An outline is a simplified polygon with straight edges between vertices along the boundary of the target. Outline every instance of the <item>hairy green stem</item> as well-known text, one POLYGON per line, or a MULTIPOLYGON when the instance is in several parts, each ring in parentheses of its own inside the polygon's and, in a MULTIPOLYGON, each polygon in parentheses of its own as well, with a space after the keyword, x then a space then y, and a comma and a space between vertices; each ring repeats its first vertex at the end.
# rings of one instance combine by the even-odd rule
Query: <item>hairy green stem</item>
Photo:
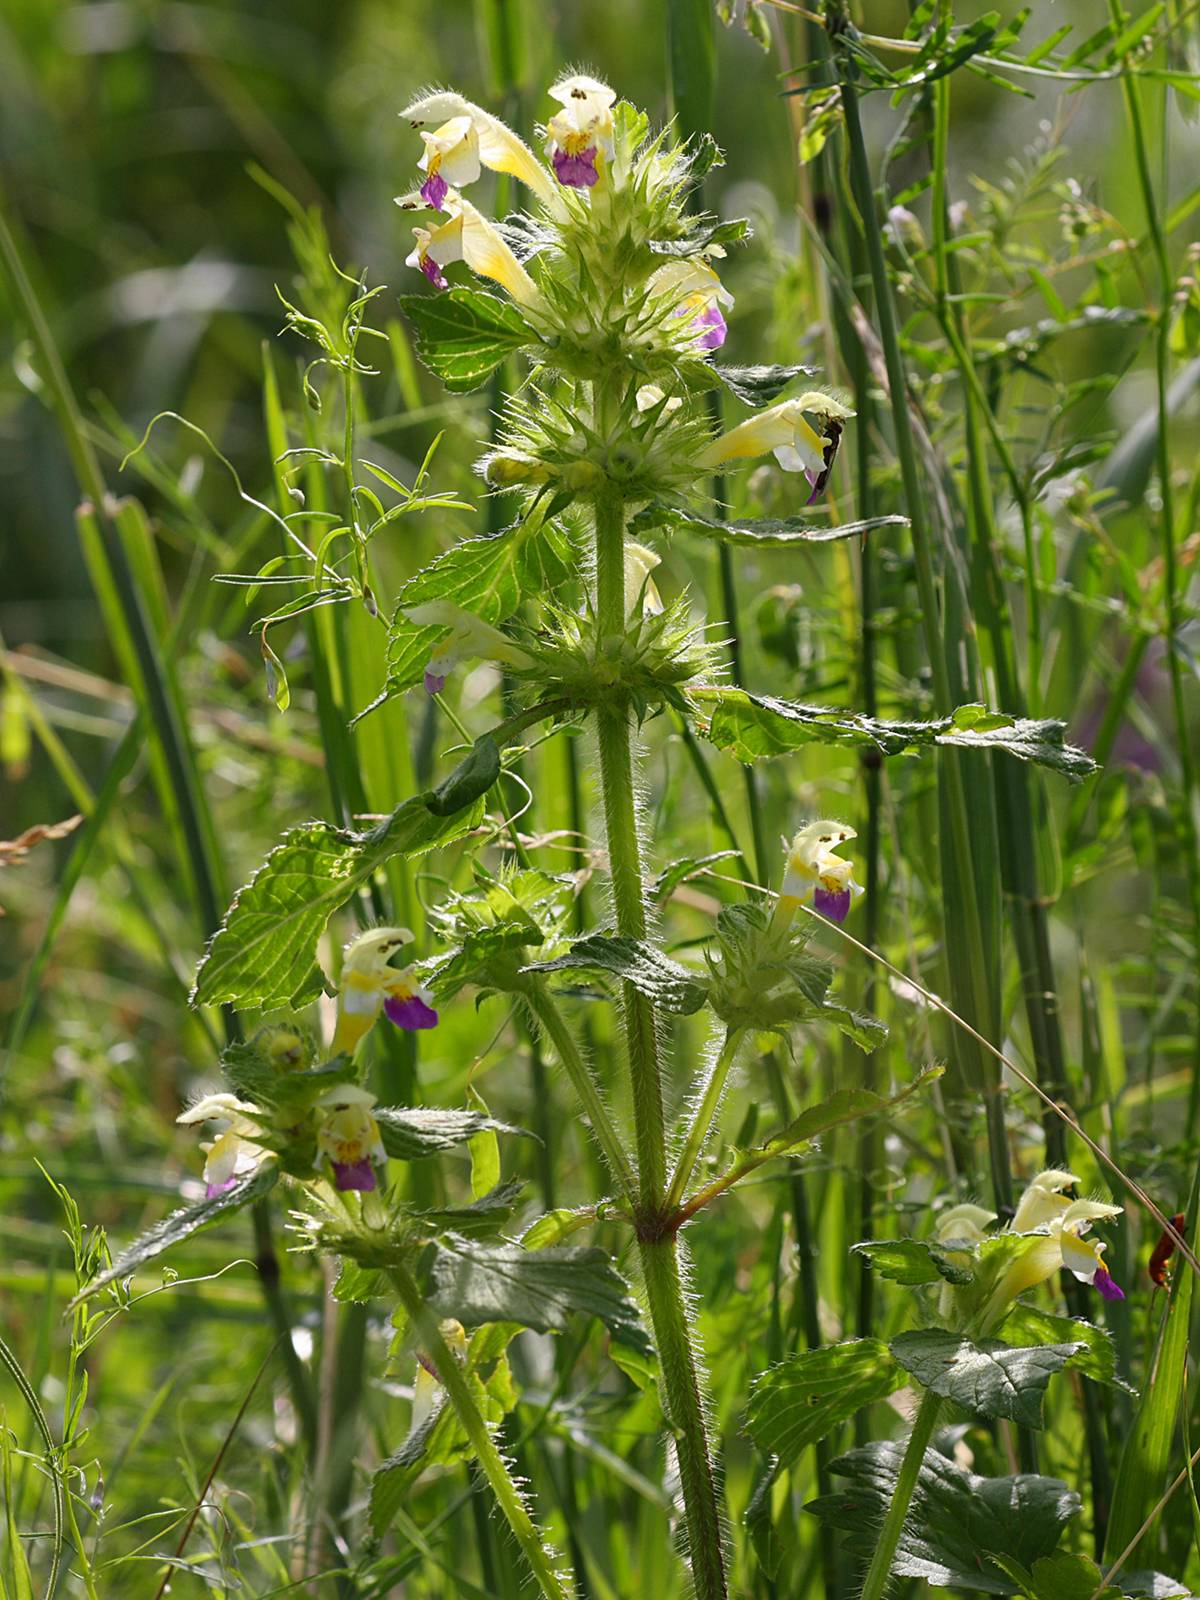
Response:
MULTIPOLYGON (((676 1230, 665 1229, 666 1129, 656 1024, 652 1005, 631 983, 624 984, 624 1018, 638 1157, 636 1221, 642 1270, 663 1380, 664 1409, 676 1443, 691 1566, 697 1600, 725 1600, 727 1593, 723 1536, 690 1318, 684 1299, 676 1230)), ((640 842, 637 825, 630 711, 625 701, 616 699, 598 708, 596 718, 602 793, 617 932, 624 937, 644 939, 647 927, 640 842)), ((601 647, 625 634, 624 503, 617 492, 599 494, 595 509, 596 624, 601 647)))
POLYGON ((560 1063, 569 1079, 606 1159, 612 1175, 626 1200, 633 1203, 637 1189, 637 1180, 598 1087, 573 1035, 543 978, 532 976, 527 987, 520 991, 529 1009, 553 1045, 560 1063))
POLYGON ((860 1600, 881 1600, 886 1591, 895 1555, 917 1484, 926 1449, 931 1439, 942 1408, 941 1398, 928 1389, 923 1395, 908 1442, 888 1509, 861 1593, 860 1600))
POLYGON ((479 1407, 468 1378, 442 1337, 437 1319, 429 1309, 408 1266, 401 1264, 390 1267, 389 1274, 403 1308, 420 1338, 422 1348, 431 1361, 473 1449, 480 1471, 484 1475, 543 1595, 549 1600, 571 1600, 575 1586, 556 1568, 552 1556, 527 1507, 479 1407))

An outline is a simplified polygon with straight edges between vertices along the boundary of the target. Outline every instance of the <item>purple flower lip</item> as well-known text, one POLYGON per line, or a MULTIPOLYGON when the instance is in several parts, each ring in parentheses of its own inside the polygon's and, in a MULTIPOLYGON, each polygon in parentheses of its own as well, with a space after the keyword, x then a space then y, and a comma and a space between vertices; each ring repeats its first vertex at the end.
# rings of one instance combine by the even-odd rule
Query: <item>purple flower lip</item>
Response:
POLYGON ((845 920, 850 908, 852 896, 849 889, 834 891, 827 890, 819 884, 814 891, 813 901, 814 909, 829 919, 840 924, 845 920))
POLYGON ((424 686, 427 693, 432 696, 440 693, 445 689, 446 678, 445 674, 436 674, 427 668, 424 673, 424 686))
POLYGON ((392 996, 385 1001, 384 1012, 388 1019, 405 1031, 418 1031, 432 1028, 438 1025, 438 1013, 416 994, 404 998, 392 996))
POLYGON ((341 1192, 367 1192, 376 1190, 377 1182, 374 1167, 369 1159, 365 1158, 355 1162, 347 1163, 332 1162, 336 1189, 341 1192))
POLYGON ((206 1198, 211 1199, 229 1191, 236 1184, 236 1176, 232 1175, 221 1184, 210 1183, 206 1184, 206 1198))
POLYGON ((1098 1267, 1093 1280, 1093 1285, 1099 1292, 1105 1300, 1112 1302, 1123 1301, 1125 1297, 1125 1293, 1104 1267, 1098 1267))
POLYGON ((599 176, 596 166, 597 147, 591 146, 573 156, 564 150, 555 150, 552 160, 556 177, 562 186, 578 188, 590 188, 597 183, 599 176))
POLYGON ((447 281, 439 265, 432 256, 427 255, 420 263, 420 270, 430 283, 436 288, 440 290, 448 287, 447 281))
POLYGON ((727 335, 727 323, 718 305, 714 303, 692 320, 691 326, 699 331, 698 343, 702 349, 710 351, 720 348, 725 342, 727 335))
POLYGON ((445 197, 448 191, 448 185, 445 179, 439 173, 435 172, 430 174, 422 185, 419 192, 431 208, 438 211, 442 210, 445 197))

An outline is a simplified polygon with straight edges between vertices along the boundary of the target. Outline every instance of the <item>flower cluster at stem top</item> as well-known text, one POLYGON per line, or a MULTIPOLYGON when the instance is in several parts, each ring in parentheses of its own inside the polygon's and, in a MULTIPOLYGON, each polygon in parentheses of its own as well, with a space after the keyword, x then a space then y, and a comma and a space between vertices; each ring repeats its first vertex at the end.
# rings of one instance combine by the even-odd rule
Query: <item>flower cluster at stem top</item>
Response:
MULTIPOLYGON (((439 292, 449 289, 458 263, 508 296, 528 331, 534 373, 520 396, 506 402, 499 442, 480 465, 490 486, 524 492, 529 511, 541 501, 559 512, 572 500, 616 496, 625 508, 685 506, 712 473, 771 453, 782 470, 808 478, 807 503, 824 493, 851 409, 818 388, 781 401, 716 434, 703 393, 718 384, 710 362, 725 343, 734 298, 718 275, 726 243, 743 236, 746 226, 696 215, 687 204, 691 182, 716 157, 712 145, 674 146, 664 132, 651 137, 646 117, 595 77, 572 73, 548 91, 555 108, 541 134, 546 161, 503 121, 451 90, 421 95, 401 112, 420 138, 419 183, 396 202, 406 211, 423 212, 407 262, 439 292), (487 170, 515 178, 526 192, 531 213, 493 222, 463 194, 487 170)), ((518 668, 525 665, 497 627, 434 614, 428 604, 407 614, 411 622, 450 630, 427 664, 425 688, 439 694, 453 665, 470 654, 518 668)))

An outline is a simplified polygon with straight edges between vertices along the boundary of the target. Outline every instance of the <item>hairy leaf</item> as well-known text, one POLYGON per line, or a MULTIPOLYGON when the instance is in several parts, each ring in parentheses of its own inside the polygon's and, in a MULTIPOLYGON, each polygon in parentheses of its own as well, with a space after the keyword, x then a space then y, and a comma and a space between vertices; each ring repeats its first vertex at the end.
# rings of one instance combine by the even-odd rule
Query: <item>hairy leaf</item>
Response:
POLYGON ((958 1334, 939 1329, 924 1329, 905 1332, 892 1339, 890 1348, 897 1361, 924 1387, 969 1411, 989 1417, 1004 1417, 1031 1428, 1042 1427, 1042 1400, 1050 1378, 1085 1347, 1081 1343, 1042 1345, 1014 1348, 997 1339, 984 1339, 974 1342, 958 1334))
POLYGON ((451 816, 437 816, 421 797, 406 801, 376 829, 360 834, 318 821, 290 830, 234 900, 200 964, 191 998, 193 1004, 231 1003, 243 1007, 298 1007, 320 994, 325 982, 315 959, 318 942, 331 915, 390 857, 418 855, 461 836, 479 824, 484 809, 479 801, 451 816))
POLYGON ((819 369, 800 365, 766 365, 737 366, 712 365, 707 369, 715 379, 746 405, 757 408, 772 403, 792 381, 798 378, 815 376, 819 369))
MULTIPOLYGON (((728 543, 764 548, 827 543, 864 535, 883 527, 908 525, 908 518, 898 515, 887 515, 833 527, 815 524, 800 518, 776 519, 758 519, 736 518, 721 520, 690 511, 674 510, 662 514, 652 507, 650 513, 657 523, 667 522, 676 529, 716 537, 728 543)), ((637 531, 639 521, 635 516, 630 530, 637 531)), ((649 518, 642 526, 651 526, 649 518)))
POLYGON ((1109 1332, 1082 1319, 1048 1313, 1037 1307, 1018 1301, 999 1330, 1009 1343, 1029 1345, 1037 1343, 1050 1344, 1074 1342, 1080 1346, 1070 1365, 1094 1380, 1135 1393, 1131 1386, 1117 1375, 1115 1345, 1109 1332))
POLYGON ((430 1302, 441 1317, 454 1317, 469 1327, 492 1322, 512 1322, 544 1332, 566 1328, 573 1314, 599 1317, 620 1341, 648 1353, 649 1341, 626 1286, 606 1253, 599 1248, 559 1246, 530 1251, 519 1245, 487 1245, 452 1234, 437 1241, 432 1267, 433 1289, 430 1302))
POLYGON ((936 1068, 922 1073, 894 1096, 885 1096, 863 1089, 839 1089, 825 1100, 807 1108, 780 1133, 773 1138, 768 1146, 774 1153, 781 1154, 807 1143, 833 1128, 858 1119, 892 1109, 925 1087, 941 1073, 936 1068))
POLYGON ((480 289, 459 286, 435 295, 401 295, 398 301, 415 329, 418 355, 427 367, 452 391, 465 392, 478 388, 505 359, 516 351, 537 342, 537 336, 514 305, 480 289))
MULTIPOLYGON (((1054 1552, 1066 1522, 1079 1511, 1080 1498, 1059 1479, 1027 1474, 989 1479, 972 1475, 932 1449, 926 1449, 915 1495, 921 1514, 907 1518, 892 1570, 895 1576, 923 1579, 934 1587, 958 1587, 994 1594, 1010 1594, 1016 1586, 990 1561, 989 1554, 1010 1555, 1027 1567, 1054 1552)), ((850 1481, 852 1487, 809 1503, 804 1509, 852 1535, 864 1559, 868 1558, 882 1520, 894 1497, 904 1442, 876 1442, 832 1462, 830 1471, 850 1481)))
POLYGON ((597 971, 618 977, 629 982, 657 1007, 682 1014, 694 1013, 703 1005, 707 994, 707 984, 701 979, 646 942, 592 933, 575 942, 568 953, 549 961, 533 963, 521 970, 528 972, 597 971))
POLYGON ((874 1272, 891 1281, 911 1287, 944 1281, 959 1285, 970 1283, 974 1276, 972 1270, 952 1260, 932 1242, 913 1239, 900 1239, 887 1241, 867 1241, 852 1246, 853 1250, 866 1258, 874 1272))
POLYGON ((522 1179, 512 1179, 498 1184, 473 1201, 462 1205, 441 1207, 416 1213, 427 1226, 439 1228, 453 1227, 460 1235, 473 1237, 496 1232, 500 1225, 510 1219, 524 1187, 522 1179))
POLYGON ((447 600, 494 626, 515 610, 520 592, 543 592, 566 558, 567 545, 561 533, 540 523, 534 517, 485 537, 459 541, 406 582, 401 591, 390 625, 387 652, 388 675, 386 691, 377 704, 419 682, 434 647, 448 632, 444 627, 414 623, 405 616, 406 609, 435 600, 447 600))
POLYGON ((887 1396, 904 1385, 906 1377, 883 1341, 867 1338, 808 1350, 788 1357, 753 1381, 747 1416, 747 1429, 764 1453, 777 1454, 783 1466, 792 1465, 807 1447, 819 1441, 862 1407, 887 1396))
POLYGON ((443 1110, 435 1108, 378 1107, 374 1113, 387 1154, 392 1158, 409 1161, 437 1155, 465 1143, 482 1131, 515 1134, 523 1131, 493 1119, 482 1112, 473 1110, 443 1110))
POLYGON ((221 1193, 176 1210, 156 1224, 118 1255, 106 1269, 90 1283, 77 1299, 89 1298, 110 1283, 127 1278, 188 1237, 248 1205, 268 1193, 279 1181, 279 1170, 272 1160, 238 1177, 232 1187, 221 1193))
POLYGON ((690 690, 692 700, 709 715, 707 734, 711 741, 746 763, 792 752, 811 742, 853 745, 871 745, 890 757, 931 745, 1000 749, 1023 760, 1043 765, 1077 782, 1096 769, 1093 760, 1082 751, 1064 742, 1064 724, 1054 720, 1019 719, 975 705, 963 706, 950 715, 929 721, 886 721, 858 713, 787 701, 734 688, 708 686, 690 690))

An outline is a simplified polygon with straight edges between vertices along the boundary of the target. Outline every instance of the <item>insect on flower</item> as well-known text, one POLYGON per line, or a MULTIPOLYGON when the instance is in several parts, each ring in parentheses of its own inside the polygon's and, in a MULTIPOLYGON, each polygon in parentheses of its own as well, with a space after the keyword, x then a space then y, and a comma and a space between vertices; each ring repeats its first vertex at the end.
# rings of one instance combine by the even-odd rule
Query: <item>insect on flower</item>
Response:
POLYGON ((811 390, 796 399, 784 401, 759 413, 713 440, 699 457, 698 465, 711 469, 735 460, 756 457, 771 451, 784 471, 804 473, 813 489, 806 503, 811 504, 825 488, 837 453, 844 425, 855 413, 831 395, 811 390), (819 431, 808 422, 809 415, 819 424, 819 431))
POLYGON ((436 1027, 439 1015, 432 1005, 432 995, 414 978, 411 966, 399 970, 389 965, 390 958, 413 939, 412 933, 406 928, 377 928, 360 935, 346 946, 339 989, 337 1022, 331 1048, 334 1053, 352 1053, 381 1013, 405 1032, 436 1027))
POLYGON ((1164 1229, 1151 1254, 1147 1270, 1151 1280, 1158 1288, 1167 1288, 1169 1280, 1168 1265, 1177 1247, 1176 1235, 1183 1236, 1186 1223, 1185 1213, 1177 1213, 1171 1219, 1171 1231, 1164 1229))
POLYGON ((387 1160, 378 1124, 371 1112, 377 1100, 371 1092, 355 1084, 343 1083, 330 1090, 317 1101, 317 1109, 322 1118, 317 1135, 318 1148, 329 1160, 333 1171, 335 1186, 341 1192, 370 1192, 377 1188, 376 1168, 387 1160))
POLYGON ((562 108, 547 123, 546 147, 559 183, 566 187, 591 189, 598 182, 606 163, 611 162, 614 152, 612 107, 616 99, 615 92, 605 84, 585 75, 571 75, 557 82, 549 92, 562 108))
POLYGON ((821 819, 809 824, 797 832, 787 850, 785 876, 774 914, 775 925, 785 925, 791 921, 799 904, 811 895, 814 909, 831 920, 840 923, 844 921, 855 898, 865 892, 853 879, 853 863, 836 854, 837 847, 856 837, 856 831, 842 823, 821 819))

